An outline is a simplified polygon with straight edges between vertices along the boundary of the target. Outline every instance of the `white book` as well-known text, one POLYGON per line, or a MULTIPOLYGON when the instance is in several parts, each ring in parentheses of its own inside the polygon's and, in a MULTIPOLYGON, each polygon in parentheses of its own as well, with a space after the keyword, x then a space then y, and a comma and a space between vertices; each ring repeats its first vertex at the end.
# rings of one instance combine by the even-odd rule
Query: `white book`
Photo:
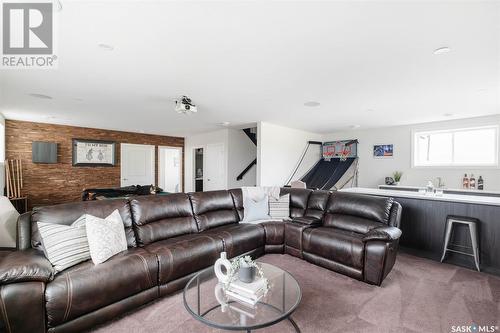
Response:
POLYGON ((230 289, 242 291, 249 294, 254 294, 264 288, 266 284, 266 279, 262 278, 257 278, 254 282, 248 283, 243 282, 239 280, 236 280, 230 283, 230 289))
POLYGON ((239 295, 239 296, 251 299, 255 299, 260 297, 265 294, 265 289, 262 289, 254 293, 249 293, 238 290, 235 290, 230 288, 226 291, 232 292, 231 293, 239 295))
POLYGON ((228 290, 226 293, 229 297, 237 301, 238 302, 242 302, 246 304, 253 306, 258 303, 258 302, 263 296, 263 292, 261 295, 254 297, 256 298, 251 298, 245 297, 236 293, 232 292, 228 290))

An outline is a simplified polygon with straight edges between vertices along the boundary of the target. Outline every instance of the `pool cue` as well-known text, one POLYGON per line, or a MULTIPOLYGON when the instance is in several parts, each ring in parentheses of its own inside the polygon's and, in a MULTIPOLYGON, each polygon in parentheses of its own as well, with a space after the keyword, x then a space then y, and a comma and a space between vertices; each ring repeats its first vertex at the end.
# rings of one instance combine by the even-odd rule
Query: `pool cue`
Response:
POLYGON ((21 160, 16 160, 17 170, 17 181, 18 193, 18 197, 21 197, 21 191, 20 174, 20 168, 19 161, 21 160))
POLYGON ((21 188, 23 188, 24 187, 23 182, 23 175, 22 164, 22 160, 19 160, 20 170, 20 176, 21 188))
POLYGON ((9 167, 8 160, 5 160, 5 171, 6 181, 7 193, 7 197, 11 198, 9 197, 11 196, 10 192, 10 188, 9 183, 10 183, 9 179, 10 179, 9 171, 9 167))

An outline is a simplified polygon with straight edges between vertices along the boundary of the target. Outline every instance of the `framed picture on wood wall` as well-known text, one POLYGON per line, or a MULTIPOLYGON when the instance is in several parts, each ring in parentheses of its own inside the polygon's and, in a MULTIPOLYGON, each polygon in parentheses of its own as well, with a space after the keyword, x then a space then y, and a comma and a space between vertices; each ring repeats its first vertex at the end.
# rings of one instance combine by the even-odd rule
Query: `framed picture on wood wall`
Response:
POLYGON ((83 139, 72 139, 72 165, 75 166, 95 167, 102 166, 114 166, 115 164, 116 143, 112 141, 107 141, 83 139))

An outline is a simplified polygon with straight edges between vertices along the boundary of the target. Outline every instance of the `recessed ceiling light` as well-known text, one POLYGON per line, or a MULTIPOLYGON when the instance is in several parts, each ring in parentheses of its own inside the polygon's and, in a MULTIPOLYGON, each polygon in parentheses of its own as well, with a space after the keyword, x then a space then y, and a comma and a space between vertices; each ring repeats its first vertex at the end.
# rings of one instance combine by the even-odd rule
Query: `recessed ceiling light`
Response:
POLYGON ((52 99, 52 97, 48 95, 35 93, 29 93, 29 96, 42 99, 52 99))
POLYGON ((112 51, 114 50, 114 46, 110 45, 111 44, 99 43, 98 46, 100 48, 107 51, 112 51))
POLYGON ((229 126, 230 124, 230 122, 227 121, 219 123, 220 126, 229 126))
POLYGON ((308 101, 304 103, 304 106, 311 107, 315 107, 320 106, 320 103, 316 101, 308 101))
POLYGON ((448 47, 441 47, 437 49, 435 49, 433 53, 436 55, 444 54, 450 52, 451 49, 448 47))
POLYGON ((451 117, 455 114, 449 113, 444 113, 443 116, 446 117, 451 117))
POLYGON ((352 129, 356 129, 361 127, 361 125, 357 124, 353 124, 355 125, 351 125, 350 128, 352 129))

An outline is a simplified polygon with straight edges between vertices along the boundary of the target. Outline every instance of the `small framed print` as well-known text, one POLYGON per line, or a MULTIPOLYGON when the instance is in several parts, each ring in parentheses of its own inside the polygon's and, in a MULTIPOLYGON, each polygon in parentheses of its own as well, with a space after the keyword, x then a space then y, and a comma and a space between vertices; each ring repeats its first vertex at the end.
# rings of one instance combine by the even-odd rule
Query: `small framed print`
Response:
POLYGON ((392 144, 382 144, 380 145, 374 145, 373 148, 373 157, 376 158, 392 158, 394 155, 394 145, 392 144))
POLYGON ((107 141, 83 139, 73 139, 73 154, 72 165, 75 166, 97 167, 102 166, 115 166, 115 142, 111 141, 107 141))

